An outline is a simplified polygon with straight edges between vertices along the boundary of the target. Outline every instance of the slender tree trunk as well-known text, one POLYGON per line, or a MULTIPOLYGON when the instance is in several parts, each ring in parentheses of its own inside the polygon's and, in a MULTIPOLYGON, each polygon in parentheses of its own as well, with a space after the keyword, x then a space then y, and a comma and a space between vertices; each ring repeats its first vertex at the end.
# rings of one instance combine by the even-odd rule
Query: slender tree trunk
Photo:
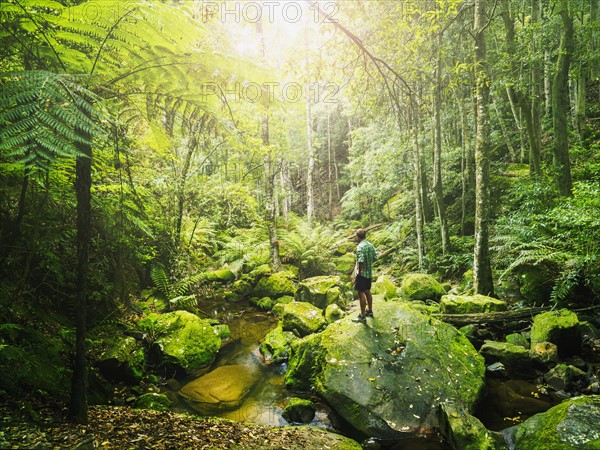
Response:
POLYGON ((331 134, 331 124, 330 111, 328 106, 327 108, 327 137, 328 159, 328 209, 329 211, 328 216, 329 220, 333 220, 333 161, 332 157, 331 134))
MULTIPOLYGON (((541 113, 542 84, 543 72, 541 62, 535 60, 532 65, 531 74, 531 113, 533 130, 532 131, 534 141, 531 146, 530 172, 538 176, 542 174, 541 161, 541 142, 542 128, 541 113)), ((531 0, 531 13, 533 26, 536 26, 541 21, 541 0, 531 0)), ((532 54, 536 55, 542 50, 537 47, 538 41, 538 33, 532 38, 532 54)))
POLYGON ((192 138, 189 143, 179 181, 177 189, 177 211, 175 231, 175 248, 177 249, 179 246, 181 238, 181 232, 183 217, 185 202, 185 188, 187 179, 191 165, 192 158, 198 144, 197 139, 192 138))
MULTIPOLYGON (((281 271, 282 266, 279 253, 279 242, 277 234, 277 217, 275 213, 275 202, 276 202, 274 185, 275 183, 275 174, 272 167, 272 159, 271 150, 269 147, 269 133, 268 106, 264 113, 262 120, 261 133, 263 145, 267 151, 264 157, 264 171, 265 213, 265 219, 267 226, 269 236, 270 250, 270 267, 275 272, 281 271)), ((266 53, 263 30, 261 21, 256 21, 256 29, 260 39, 260 43, 261 53, 263 61, 266 59, 266 53)))
POLYGON ((423 219, 423 206, 421 192, 421 186, 422 178, 421 173, 422 169, 421 166, 422 162, 418 136, 419 134, 419 121, 417 107, 413 98, 410 101, 410 120, 409 129, 412 129, 413 159, 413 178, 415 201, 415 224, 417 244, 418 260, 418 265, 419 269, 423 269, 424 253, 425 253, 424 246, 423 219))
MULTIPOLYGON (((74 365, 72 377, 70 405, 69 413, 72 420, 77 423, 86 423, 88 418, 87 385, 88 372, 85 340, 87 324, 87 306, 89 259, 89 250, 91 238, 91 187, 92 149, 90 144, 78 143, 78 149, 82 154, 76 161, 76 179, 75 184, 77 203, 77 303, 74 365)), ((85 141, 90 142, 92 137, 84 130, 79 130, 85 141)))
POLYGON ((568 142, 568 118, 570 106, 569 95, 569 73, 574 44, 573 20, 569 13, 568 6, 569 0, 561 0, 558 5, 563 24, 563 30, 556 72, 553 81, 552 104, 552 110, 554 133, 554 163, 557 176, 558 191, 564 196, 572 196, 572 181, 571 177, 568 142))
POLYGON ((476 90, 477 108, 475 154, 476 186, 475 231, 475 242, 473 270, 474 274, 474 288, 477 294, 493 295, 493 282, 489 250, 490 193, 489 188, 489 144, 488 140, 489 130, 489 77, 487 67, 487 60, 484 21, 485 0, 475 0, 474 34, 475 40, 476 90))
POLYGON ((434 171, 433 184, 434 200, 438 215, 442 249, 444 255, 449 249, 450 245, 444 199, 442 180, 442 131, 441 120, 442 98, 442 59, 441 55, 443 42, 442 40, 443 34, 441 31, 438 35, 438 51, 436 73, 436 80, 434 106, 434 152, 433 165, 434 171))
POLYGON ((312 131, 312 121, 311 106, 310 91, 307 85, 306 92, 307 139, 308 151, 307 186, 306 184, 307 194, 307 222, 309 227, 311 227, 314 214, 314 198, 313 183, 315 159, 314 153, 312 131))
POLYGON ((287 224, 289 219, 289 195, 287 182, 286 178, 287 168, 287 163, 282 158, 281 163, 281 169, 279 173, 280 188, 281 194, 281 210, 283 219, 285 224, 287 224))

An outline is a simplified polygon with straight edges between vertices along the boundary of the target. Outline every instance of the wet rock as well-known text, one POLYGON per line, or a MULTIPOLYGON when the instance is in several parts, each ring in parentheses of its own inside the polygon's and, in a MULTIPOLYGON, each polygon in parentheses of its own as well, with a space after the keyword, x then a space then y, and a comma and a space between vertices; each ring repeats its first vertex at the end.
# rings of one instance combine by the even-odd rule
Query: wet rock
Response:
POLYGON ((107 349, 103 353, 98 362, 98 368, 103 377, 114 382, 124 382, 130 384, 136 384, 140 381, 145 369, 146 361, 144 351, 142 347, 135 338, 128 336, 123 338, 118 337, 107 345, 107 349))
POLYGON ((545 382, 551 387, 557 391, 563 390, 568 391, 580 390, 587 385, 588 378, 586 373, 579 369, 573 366, 565 364, 559 364, 544 375, 545 382))
POLYGON ((480 353, 484 356, 486 363, 490 364, 496 362, 501 362, 506 368, 509 374, 524 376, 532 376, 534 372, 528 350, 518 345, 511 344, 507 342, 485 341, 480 349, 480 353))
POLYGON ((284 331, 289 331, 297 333, 301 337, 318 331, 325 327, 326 323, 322 310, 306 302, 292 302, 284 306, 282 317, 282 327, 284 331))
POLYGON ((291 344, 293 342, 298 339, 291 331, 283 331, 281 324, 281 322, 277 327, 269 332, 265 337, 263 341, 260 345, 259 349, 265 360, 265 362, 272 363, 279 363, 287 361, 291 344))
POLYGON ((319 276, 308 278, 300 282, 295 297, 297 301, 309 303, 323 310, 329 305, 334 303, 343 308, 352 300, 352 295, 351 286, 347 283, 343 283, 340 276, 319 276))
POLYGON ((581 353, 581 336, 580 332, 579 321, 575 313, 565 309, 561 310, 545 312, 534 317, 531 332, 531 347, 533 348, 537 343, 544 342, 551 342, 557 345, 559 356, 563 358, 581 353))
POLYGON ((439 301, 442 296, 446 294, 444 287, 433 277, 429 275, 421 273, 409 273, 404 276, 402 280, 401 286, 398 292, 401 298, 412 300, 432 300, 439 301))
POLYGON ((135 406, 137 408, 147 409, 159 411, 167 411, 170 407, 172 403, 170 399, 166 395, 157 393, 145 393, 136 399, 135 406))
POLYGON ((205 375, 192 381, 184 386, 179 392, 180 396, 196 411, 202 414, 213 414, 220 411, 236 409, 241 403, 252 387, 258 375, 252 370, 246 366, 242 365, 228 365, 219 367, 205 375))
POLYGON ((442 402, 439 406, 438 413, 440 428, 442 434, 450 444, 452 449, 457 450, 508 450, 508 446, 505 444, 504 439, 501 434, 487 430, 480 420, 471 415, 461 407, 449 402, 442 402))
POLYGON ((331 304, 329 305, 328 305, 325 311, 325 318, 327 322, 328 323, 332 323, 344 317, 345 314, 343 310, 336 304, 331 304))
POLYGON ((486 371, 489 375, 497 377, 501 377, 503 378, 508 376, 508 373, 504 365, 500 362, 496 362, 486 367, 486 371))
POLYGON ((283 418, 289 422, 302 423, 310 423, 315 416, 316 408, 312 401, 294 397, 289 400, 289 402, 284 409, 282 414, 283 418))
POLYGON ((506 342, 524 347, 524 348, 529 349, 529 343, 527 339, 520 333, 511 333, 505 337, 506 342))
POLYGON ((157 314, 153 313, 138 322, 138 326, 153 343, 152 349, 158 364, 169 369, 182 370, 190 372, 207 365, 213 361, 221 345, 220 331, 213 328, 210 321, 185 311, 176 311, 164 314, 157 314))
POLYGON ((556 345, 552 343, 548 342, 540 342, 534 345, 530 352, 531 358, 536 362, 543 366, 551 367, 558 363, 559 358, 558 355, 558 349, 556 345))
POLYGON ((507 311, 507 303, 501 300, 478 294, 470 296, 462 295, 445 295, 441 297, 440 303, 443 313, 450 314, 464 314, 503 311, 507 311))
POLYGON ((487 395, 484 401, 486 406, 481 412, 481 416, 486 418, 486 422, 496 422, 505 420, 505 418, 510 418, 522 416, 528 416, 545 411, 552 406, 551 399, 549 396, 539 389, 537 385, 521 380, 503 380, 496 378, 489 378, 487 385, 487 395))
POLYGON ((255 296, 260 298, 267 297, 274 299, 288 295, 293 296, 296 291, 296 287, 294 283, 295 275, 289 271, 281 271, 260 279, 255 287, 253 292, 255 296))
POLYGON ((288 370, 285 377, 286 385, 292 389, 305 390, 312 388, 330 404, 342 418, 366 435, 384 439, 396 439, 416 430, 431 430, 437 426, 436 408, 441 398, 452 400, 469 410, 473 408, 484 386, 484 368, 483 359, 466 339, 453 327, 419 312, 402 302, 383 302, 378 305, 376 316, 365 324, 352 322, 354 314, 328 326, 323 332, 309 336, 292 344, 288 370))
POLYGON ((515 450, 588 449, 600 449, 600 429, 598 425, 600 421, 600 395, 578 397, 567 400, 543 413, 537 414, 506 432, 514 444, 515 450))

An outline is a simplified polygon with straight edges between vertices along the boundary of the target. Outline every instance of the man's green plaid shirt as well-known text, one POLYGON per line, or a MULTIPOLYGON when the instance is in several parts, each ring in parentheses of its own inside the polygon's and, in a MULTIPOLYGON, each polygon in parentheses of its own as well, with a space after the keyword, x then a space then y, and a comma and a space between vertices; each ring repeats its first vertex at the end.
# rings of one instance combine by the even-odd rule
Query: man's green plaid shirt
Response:
POLYGON ((355 274, 358 270, 358 263, 361 262, 362 264, 362 271, 361 275, 366 278, 373 279, 372 268, 373 263, 377 258, 375 247, 368 241, 364 240, 357 245, 356 256, 355 274))

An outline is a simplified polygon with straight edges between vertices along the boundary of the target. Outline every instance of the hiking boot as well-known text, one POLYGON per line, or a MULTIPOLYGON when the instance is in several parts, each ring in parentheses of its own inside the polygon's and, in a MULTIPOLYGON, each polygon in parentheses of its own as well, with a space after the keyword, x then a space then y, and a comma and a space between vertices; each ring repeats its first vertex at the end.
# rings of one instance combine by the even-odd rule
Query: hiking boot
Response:
POLYGON ((352 319, 353 322, 360 323, 366 323, 366 317, 361 314, 360 313, 357 317, 352 319))
POLYGON ((365 317, 369 317, 373 318, 374 317, 373 312, 372 310, 368 310, 367 312, 366 310, 365 317))

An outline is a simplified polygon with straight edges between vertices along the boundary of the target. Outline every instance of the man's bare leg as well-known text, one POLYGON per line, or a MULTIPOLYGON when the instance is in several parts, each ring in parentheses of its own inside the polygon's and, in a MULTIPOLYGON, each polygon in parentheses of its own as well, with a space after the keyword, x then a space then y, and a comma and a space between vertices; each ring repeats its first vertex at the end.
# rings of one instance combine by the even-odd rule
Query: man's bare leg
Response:
MULTIPOLYGON (((366 302, 368 305, 368 311, 372 312, 373 311, 372 302, 373 301, 371 291, 369 290, 367 291, 365 291, 366 301, 366 302)), ((364 315, 364 312, 363 313, 364 315)))
POLYGON ((358 292, 359 296, 359 300, 360 304, 361 314, 364 318, 365 315, 365 311, 367 303, 367 300, 368 298, 365 292, 366 291, 360 291, 358 292))

